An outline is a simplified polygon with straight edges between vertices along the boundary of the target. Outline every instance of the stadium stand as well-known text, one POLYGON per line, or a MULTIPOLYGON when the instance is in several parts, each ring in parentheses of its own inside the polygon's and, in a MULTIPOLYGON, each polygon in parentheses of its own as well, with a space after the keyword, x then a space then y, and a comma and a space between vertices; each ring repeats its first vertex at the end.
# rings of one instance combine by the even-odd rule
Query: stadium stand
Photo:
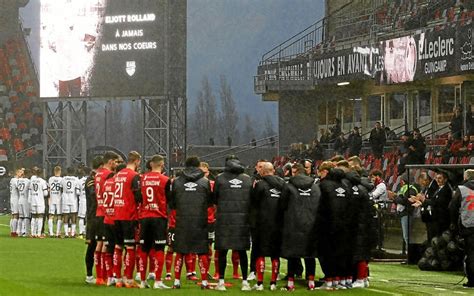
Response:
POLYGON ((19 161, 38 157, 38 152, 41 148, 42 113, 39 105, 36 100, 39 96, 34 81, 35 74, 29 65, 28 54, 23 38, 9 38, 0 48, 0 120, 2 123, 0 127, 0 161, 19 161))

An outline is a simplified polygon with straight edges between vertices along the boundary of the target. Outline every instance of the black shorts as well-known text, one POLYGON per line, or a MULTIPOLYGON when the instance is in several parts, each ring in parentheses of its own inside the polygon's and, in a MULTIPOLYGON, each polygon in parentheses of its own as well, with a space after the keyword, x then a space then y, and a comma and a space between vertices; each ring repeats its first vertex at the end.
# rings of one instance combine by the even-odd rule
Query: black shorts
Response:
POLYGON ((165 245, 167 242, 167 218, 145 218, 140 220, 140 244, 148 243, 151 247, 152 244, 159 245, 165 245))
POLYGON ((135 233, 136 229, 137 221, 116 220, 115 223, 115 237, 116 241, 115 243, 119 245, 134 245, 135 243, 135 233))
POLYGON ((103 216, 101 217, 97 217, 96 220, 96 226, 92 228, 96 229, 95 230, 94 236, 95 240, 100 241, 105 241, 105 229, 104 222, 104 218, 103 216))
POLYGON ((95 240, 95 235, 96 231, 95 230, 97 226, 97 218, 95 217, 92 218, 87 220, 86 229, 86 240, 93 241, 91 240, 95 240))
POLYGON ((115 237, 115 224, 104 224, 105 232, 105 242, 108 247, 108 248, 113 249, 115 245, 116 238, 115 237))
POLYGON ((175 239, 175 230, 174 228, 170 228, 168 229, 167 238, 167 244, 169 247, 173 247, 173 246, 175 239))

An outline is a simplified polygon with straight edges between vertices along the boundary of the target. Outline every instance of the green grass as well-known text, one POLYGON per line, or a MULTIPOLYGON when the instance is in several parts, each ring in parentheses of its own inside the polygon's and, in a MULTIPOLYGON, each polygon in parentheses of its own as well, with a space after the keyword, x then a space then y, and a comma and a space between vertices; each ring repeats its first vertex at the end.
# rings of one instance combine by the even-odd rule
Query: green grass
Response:
MULTIPOLYGON (((198 286, 193 283, 184 281, 181 290, 159 291, 153 290, 123 289, 89 286, 84 283, 85 273, 84 257, 85 245, 83 240, 75 239, 37 239, 9 238, 9 217, 0 215, 0 295, 32 295, 36 296, 49 295, 159 295, 194 295, 217 294, 217 291, 201 291, 198 286)), ((357 295, 465 295, 470 294, 474 295, 474 291, 463 289, 461 285, 454 285, 462 279, 462 274, 442 272, 420 272, 416 266, 406 266, 398 264, 380 264, 370 263, 371 285, 369 289, 355 289, 348 291, 335 291, 331 292, 321 291, 308 292, 304 287, 304 283, 297 283, 297 289, 293 294, 313 294, 311 293, 334 295, 344 294, 357 295)), ((229 280, 235 285, 227 290, 227 295, 241 295, 246 293, 240 291, 240 282, 229 280)), ((275 292, 266 291, 262 292, 249 292, 253 294, 270 294, 283 295, 288 293, 280 291, 275 292)), ((282 272, 286 272, 286 261, 282 260, 282 272)), ((317 277, 322 276, 321 271, 318 266, 317 277)), ((266 282, 267 286, 270 273, 266 273, 266 282)), ((279 287, 285 284, 279 281, 279 287)))

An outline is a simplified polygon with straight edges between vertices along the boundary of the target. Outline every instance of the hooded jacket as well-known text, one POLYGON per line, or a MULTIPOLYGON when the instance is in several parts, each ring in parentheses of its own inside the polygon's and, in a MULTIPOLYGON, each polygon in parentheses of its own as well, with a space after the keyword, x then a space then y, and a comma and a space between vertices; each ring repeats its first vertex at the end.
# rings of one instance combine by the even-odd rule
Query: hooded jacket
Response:
POLYGON ((250 226, 249 221, 250 199, 250 193, 252 186, 251 178, 246 174, 244 174, 244 167, 239 160, 232 159, 226 162, 226 166, 223 173, 217 176, 214 189, 214 202, 217 206, 216 211, 216 222, 215 245, 215 250, 248 250, 250 247, 250 226))
POLYGON ((281 240, 281 228, 282 224, 280 208, 281 194, 285 185, 285 181, 281 178, 277 176, 264 176, 256 185, 252 193, 252 209, 254 209, 256 214, 255 235, 252 239, 253 248, 255 249, 257 256, 270 257, 279 257, 281 240))
POLYGON ((373 218, 375 214, 374 211, 373 202, 371 201, 368 193, 373 187, 366 179, 362 180, 358 174, 354 172, 346 173, 347 180, 348 179, 354 187, 352 193, 352 197, 354 201, 354 210, 355 216, 353 217, 354 221, 353 234, 354 232, 353 249, 353 260, 356 262, 370 260, 370 256, 371 250, 375 247, 376 239, 376 225, 373 218))
POLYGON ((202 254, 208 252, 208 240, 207 211, 208 207, 212 202, 211 188, 208 180, 204 177, 204 173, 199 168, 193 167, 188 167, 183 171, 182 175, 176 178, 173 183, 170 204, 170 208, 176 210, 176 216, 175 239, 173 246, 175 252, 184 254, 193 253, 202 254))
POLYGON ((321 205, 321 225, 324 225, 321 230, 321 236, 320 240, 322 241, 321 247, 324 253, 331 252, 333 256, 346 256, 352 246, 353 235, 351 231, 354 227, 352 216, 353 210, 351 207, 352 199, 352 189, 348 187, 345 173, 341 170, 336 168, 330 170, 327 176, 320 183, 322 196, 321 205))
POLYGON ((290 179, 283 189, 281 200, 281 207, 283 214, 282 243, 281 246, 281 256, 285 258, 313 258, 317 257, 317 245, 319 237, 318 221, 321 196, 319 185, 315 184, 314 179, 308 176, 302 175, 298 175, 290 179))

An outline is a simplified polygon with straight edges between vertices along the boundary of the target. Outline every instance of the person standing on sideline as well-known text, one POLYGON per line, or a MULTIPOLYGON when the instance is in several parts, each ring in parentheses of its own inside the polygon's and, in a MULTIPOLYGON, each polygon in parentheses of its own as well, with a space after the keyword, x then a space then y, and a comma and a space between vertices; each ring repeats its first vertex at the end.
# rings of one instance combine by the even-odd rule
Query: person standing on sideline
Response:
POLYGON ((200 288, 205 289, 209 288, 207 280, 208 268, 208 252, 209 248, 208 243, 208 208, 212 203, 212 197, 210 184, 208 179, 204 177, 204 173, 200 168, 200 161, 198 157, 192 156, 185 161, 185 168, 181 175, 176 178, 172 184, 170 203, 170 209, 176 211, 176 222, 173 249, 176 253, 175 264, 175 278, 173 288, 178 290, 181 286, 180 280, 184 257, 188 254, 198 254, 200 271, 202 283, 200 288))
POLYGON ((276 290, 276 282, 279 269, 279 263, 281 239, 281 226, 280 203, 281 195, 285 182, 282 178, 274 175, 274 166, 269 162, 265 162, 260 173, 261 177, 261 181, 256 184, 252 194, 252 202, 251 206, 256 210, 256 227, 255 236, 252 236, 252 246, 257 256, 256 263, 257 279, 257 283, 253 288, 258 291, 263 291, 263 282, 265 266, 265 257, 271 257, 271 275, 270 290, 276 290))
POLYGON ((465 271, 468 282, 462 285, 467 288, 474 288, 474 209, 472 209, 472 203, 474 199, 474 169, 469 169, 465 171, 464 176, 465 184, 459 185, 449 206, 451 217, 451 222, 454 227, 459 229, 460 235, 464 238, 465 244, 465 271))
POLYGON ((227 254, 228 250, 235 250, 239 252, 242 276, 242 291, 250 291, 251 288, 247 280, 248 272, 248 259, 246 251, 250 249, 250 225, 249 220, 250 198, 250 194, 252 187, 252 182, 251 177, 244 173, 245 167, 236 156, 231 155, 226 158, 226 162, 224 172, 217 176, 214 189, 214 203, 217 206, 215 248, 219 253, 219 282, 216 289, 222 291, 226 290, 224 281, 225 271, 227 263, 227 254))
POLYGON ((280 208, 282 212, 282 236, 281 251, 280 255, 288 260, 288 281, 287 285, 284 289, 288 291, 294 291, 295 287, 294 283, 299 261, 304 257, 306 278, 308 279, 308 289, 312 291, 315 287, 314 279, 318 246, 319 230, 318 225, 321 196, 320 186, 314 182, 314 178, 307 176, 303 165, 298 164, 295 169, 295 174, 284 187, 281 196, 280 208))

